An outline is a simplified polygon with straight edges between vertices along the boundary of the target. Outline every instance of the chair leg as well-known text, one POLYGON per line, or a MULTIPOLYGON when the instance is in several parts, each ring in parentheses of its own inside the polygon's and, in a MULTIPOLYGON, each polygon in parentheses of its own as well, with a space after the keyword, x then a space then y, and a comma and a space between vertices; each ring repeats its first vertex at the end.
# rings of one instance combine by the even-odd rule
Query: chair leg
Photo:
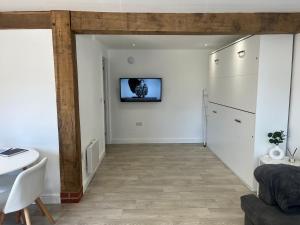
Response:
POLYGON ((44 206, 41 200, 39 198, 36 200, 35 201, 36 204, 40 210, 41 214, 44 216, 46 216, 46 214, 45 214, 43 206, 44 206))
POLYGON ((24 222, 24 218, 23 215, 22 210, 21 210, 17 212, 16 215, 16 223, 20 224, 18 223, 20 223, 24 224, 23 220, 24 222))
POLYGON ((16 222, 18 225, 21 221, 21 213, 22 212, 18 211, 16 213, 16 222))
POLYGON ((26 222, 25 221, 25 217, 24 212, 25 211, 21 210, 21 219, 20 217, 21 221, 21 224, 25 224, 26 222))
POLYGON ((1 212, 0 213, 0 225, 3 225, 4 224, 5 214, 1 212))
POLYGON ((36 201, 35 201, 38 206, 43 214, 47 217, 48 221, 52 224, 55 224, 55 221, 50 213, 40 198, 37 198, 36 201))
POLYGON ((31 225, 31 222, 28 208, 27 208, 23 209, 23 210, 25 218, 26 225, 31 225))

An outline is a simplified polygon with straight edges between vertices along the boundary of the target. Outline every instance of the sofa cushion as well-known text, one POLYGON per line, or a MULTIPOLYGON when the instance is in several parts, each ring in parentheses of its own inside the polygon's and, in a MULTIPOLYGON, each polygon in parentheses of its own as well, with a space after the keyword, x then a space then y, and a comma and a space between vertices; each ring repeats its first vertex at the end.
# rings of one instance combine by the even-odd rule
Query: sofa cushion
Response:
POLYGON ((250 195, 246 195, 241 197, 241 207, 245 213, 248 219, 250 219, 253 224, 256 225, 295 225, 300 224, 300 214, 291 214, 293 215, 283 213, 277 206, 274 206, 268 205, 256 197, 256 196, 252 194, 250 195))

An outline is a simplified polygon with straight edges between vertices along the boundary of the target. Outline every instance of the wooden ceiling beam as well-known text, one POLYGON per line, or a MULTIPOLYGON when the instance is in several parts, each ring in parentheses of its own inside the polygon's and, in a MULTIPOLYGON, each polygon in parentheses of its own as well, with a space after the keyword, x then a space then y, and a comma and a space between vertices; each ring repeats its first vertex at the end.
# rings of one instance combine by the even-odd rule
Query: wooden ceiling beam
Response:
POLYGON ((300 13, 112 13, 71 11, 71 28, 75 33, 92 34, 184 34, 215 35, 220 34, 224 35, 241 34, 267 34, 296 33, 300 32, 300 13))
POLYGON ((0 12, 0 29, 51 29, 51 19, 50 12, 0 12))

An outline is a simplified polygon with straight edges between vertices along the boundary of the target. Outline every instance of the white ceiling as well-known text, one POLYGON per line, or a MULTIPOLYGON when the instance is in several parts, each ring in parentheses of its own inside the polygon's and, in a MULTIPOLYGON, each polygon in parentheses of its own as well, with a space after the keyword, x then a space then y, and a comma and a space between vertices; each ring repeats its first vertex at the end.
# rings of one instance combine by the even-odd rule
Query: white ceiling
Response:
POLYGON ((200 36, 192 35, 130 35, 95 35, 96 40, 100 41, 104 45, 110 49, 208 49, 212 50, 217 49, 238 39, 242 36, 232 35, 198 35, 200 36))
POLYGON ((103 12, 267 12, 291 12, 300 11, 300 0, 0 0, 0 11, 13 11, 36 10, 66 9, 69 10, 96 11, 103 12))

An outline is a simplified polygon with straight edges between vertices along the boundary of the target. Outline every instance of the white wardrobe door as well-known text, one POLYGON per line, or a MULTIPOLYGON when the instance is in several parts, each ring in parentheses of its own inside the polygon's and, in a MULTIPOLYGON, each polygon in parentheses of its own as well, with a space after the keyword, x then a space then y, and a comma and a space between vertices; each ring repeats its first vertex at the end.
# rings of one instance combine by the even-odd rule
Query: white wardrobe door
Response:
POLYGON ((221 60, 220 56, 221 57, 219 52, 212 54, 209 56, 209 65, 210 75, 213 76, 220 76, 221 71, 223 71, 222 66, 224 63, 225 62, 221 61, 221 60))
POLYGON ((256 106, 257 80, 258 76, 226 76, 222 77, 210 76, 208 81, 209 97, 209 101, 223 105, 229 106, 235 108, 254 113, 256 112, 256 106))
POLYGON ((230 51, 231 57, 233 61, 232 68, 233 66, 232 71, 233 75, 242 76, 252 76, 258 74, 258 66, 259 54, 260 40, 260 36, 253 36, 241 41, 230 47, 230 51))
POLYGON ((208 120, 213 120, 208 125, 209 136, 208 143, 208 147, 251 189, 254 190, 254 179, 253 174, 254 166, 254 137, 255 115, 226 107, 213 104, 210 104, 210 110, 218 112, 208 120))
POLYGON ((226 114, 228 119, 226 119, 228 129, 229 137, 226 147, 229 154, 227 157, 227 164, 234 172, 237 175, 245 182, 247 186, 254 190, 254 179, 253 175, 254 167, 254 146, 255 124, 255 115, 250 113, 243 112, 238 110, 230 109, 226 109, 226 114))
POLYGON ((234 59, 232 51, 232 46, 225 48, 219 52, 218 51, 220 61, 220 65, 221 65, 219 75, 220 76, 224 77, 225 76, 231 76, 234 74, 234 70, 233 65, 232 63, 234 59))
POLYGON ((220 113, 222 113, 218 111, 217 105, 209 103, 208 108, 208 115, 207 134, 207 143, 209 148, 214 151, 214 152, 219 150, 220 142, 220 137, 221 137, 219 132, 220 130, 219 128, 221 124, 220 125, 220 120, 221 116, 220 113))
POLYGON ((217 71, 218 74, 215 73, 216 69, 211 69, 208 83, 209 95, 209 101, 228 106, 250 112, 256 112, 258 68, 259 36, 253 36, 218 52, 218 56, 214 56, 220 60, 219 67, 217 71))

